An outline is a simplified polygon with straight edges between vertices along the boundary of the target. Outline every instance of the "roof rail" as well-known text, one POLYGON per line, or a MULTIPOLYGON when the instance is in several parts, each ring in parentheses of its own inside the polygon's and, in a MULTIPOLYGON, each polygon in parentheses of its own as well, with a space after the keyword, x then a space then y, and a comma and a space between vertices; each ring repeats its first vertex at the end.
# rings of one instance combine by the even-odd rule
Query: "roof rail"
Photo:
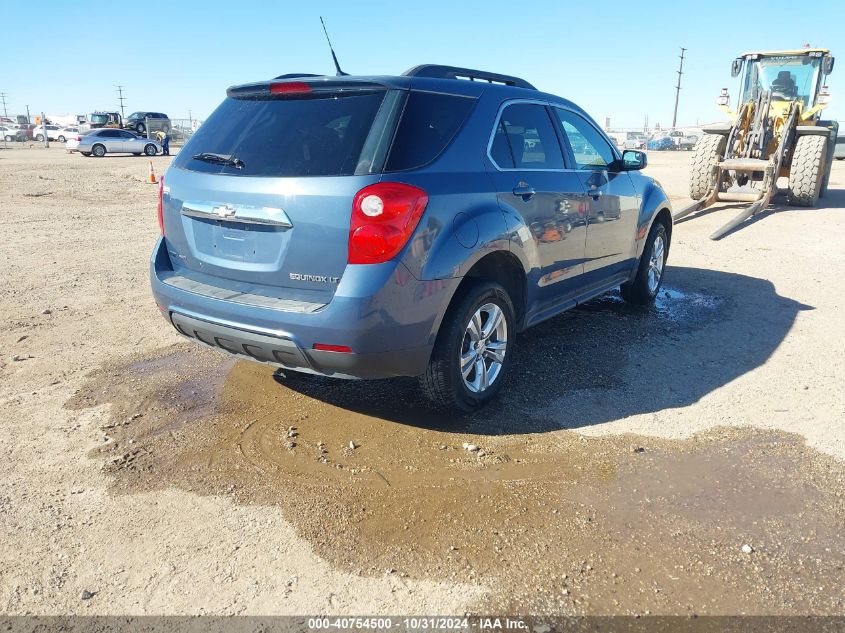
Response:
POLYGON ((424 64, 412 68, 403 73, 404 76, 413 77, 445 78, 454 79, 467 79, 471 81, 481 81, 536 90, 535 86, 521 78, 490 72, 465 68, 431 64, 424 64))

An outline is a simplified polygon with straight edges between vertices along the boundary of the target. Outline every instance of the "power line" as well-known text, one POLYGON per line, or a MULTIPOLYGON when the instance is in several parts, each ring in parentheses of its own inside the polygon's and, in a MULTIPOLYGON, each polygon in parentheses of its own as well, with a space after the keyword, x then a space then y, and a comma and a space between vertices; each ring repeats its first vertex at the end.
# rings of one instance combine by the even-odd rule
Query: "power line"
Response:
POLYGON ((125 98, 123 95, 123 91, 125 87, 122 85, 118 85, 114 87, 116 87, 119 94, 119 98, 121 114, 121 118, 125 118, 125 114, 124 105, 125 98))
POLYGON ((676 96, 674 109, 672 129, 675 129, 676 124, 678 107, 679 99, 679 94, 681 87, 681 79, 683 72, 684 53, 687 49, 680 47, 681 52, 680 59, 680 64, 678 72, 677 70, 678 78, 678 82, 676 86, 676 96))

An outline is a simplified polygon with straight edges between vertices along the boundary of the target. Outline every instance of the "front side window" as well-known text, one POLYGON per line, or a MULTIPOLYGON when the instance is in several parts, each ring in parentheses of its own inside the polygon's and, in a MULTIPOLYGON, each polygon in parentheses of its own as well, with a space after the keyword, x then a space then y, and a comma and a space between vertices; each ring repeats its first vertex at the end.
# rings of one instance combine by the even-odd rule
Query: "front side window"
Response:
POLYGON ((584 118, 570 111, 559 108, 554 108, 572 150, 577 169, 605 169, 615 161, 615 156, 610 144, 606 142, 602 135, 584 118))
POLYGON ((541 170, 563 169, 564 165, 562 152, 546 108, 542 104, 516 103, 508 106, 502 111, 490 149, 490 155, 499 168, 506 169, 541 170))

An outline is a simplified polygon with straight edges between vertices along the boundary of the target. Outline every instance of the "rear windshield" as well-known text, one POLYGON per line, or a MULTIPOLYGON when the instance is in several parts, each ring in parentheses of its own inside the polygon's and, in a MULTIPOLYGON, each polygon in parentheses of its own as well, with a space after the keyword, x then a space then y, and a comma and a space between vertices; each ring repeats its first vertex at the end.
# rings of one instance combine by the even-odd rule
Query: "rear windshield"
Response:
POLYGON ((340 96, 336 94, 304 99, 227 98, 193 136, 173 162, 176 167, 200 172, 244 176, 290 177, 315 176, 339 176, 413 169, 430 163, 442 153, 459 130, 476 102, 475 98, 428 92, 376 89, 362 94, 340 96), (193 158, 202 154, 213 154, 231 158, 237 167, 223 161, 193 158))
POLYGON ((247 99, 227 98, 194 134, 189 142, 177 156, 174 166, 201 172, 245 176, 341 176, 354 174, 362 157, 365 142, 387 91, 378 90, 352 96, 299 99, 247 99), (192 158, 203 153, 209 153, 238 158, 240 167, 192 158))

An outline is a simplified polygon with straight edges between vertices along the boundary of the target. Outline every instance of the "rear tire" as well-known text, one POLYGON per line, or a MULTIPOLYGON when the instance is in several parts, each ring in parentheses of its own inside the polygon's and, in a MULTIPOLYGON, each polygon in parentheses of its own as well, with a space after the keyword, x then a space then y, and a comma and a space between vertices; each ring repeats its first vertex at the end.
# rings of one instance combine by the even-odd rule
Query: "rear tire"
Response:
POLYGON ((658 294, 663 278, 669 250, 668 230, 662 221, 656 221, 651 229, 641 256, 636 275, 633 280, 621 285, 621 294, 627 302, 640 305, 645 305, 652 302, 658 294))
POLYGON ((689 189, 690 197, 694 200, 699 200, 709 193, 714 185, 715 169, 716 164, 723 156, 726 148, 727 138, 720 134, 705 134, 695 143, 690 176, 689 189))
POLYGON ((40 134, 37 134, 35 138, 36 141, 41 142, 44 140, 44 136, 40 134))
POLYGON ((513 356, 515 329, 514 309, 510 298, 502 286, 492 282, 479 281, 464 289, 449 308, 441 325, 428 367, 420 379, 421 389, 431 401, 442 407, 468 412, 482 407, 495 397, 505 381, 513 356), (470 331, 480 332, 481 336, 474 338, 470 331))
POLYGON ((7 135, 6 135, 4 139, 6 142, 10 142, 14 139, 11 136, 7 135))
POLYGON ((142 135, 145 133, 146 129, 145 125, 142 123, 138 123, 135 128, 136 132, 140 135, 142 135))
POLYGON ((96 157, 103 157, 106 153, 106 149, 104 145, 100 144, 97 144, 92 147, 92 154, 96 157))
POLYGON ((819 135, 800 136, 795 144, 790 171, 788 189, 788 202, 797 206, 812 207, 816 205, 822 188, 828 141, 827 137, 819 135))

